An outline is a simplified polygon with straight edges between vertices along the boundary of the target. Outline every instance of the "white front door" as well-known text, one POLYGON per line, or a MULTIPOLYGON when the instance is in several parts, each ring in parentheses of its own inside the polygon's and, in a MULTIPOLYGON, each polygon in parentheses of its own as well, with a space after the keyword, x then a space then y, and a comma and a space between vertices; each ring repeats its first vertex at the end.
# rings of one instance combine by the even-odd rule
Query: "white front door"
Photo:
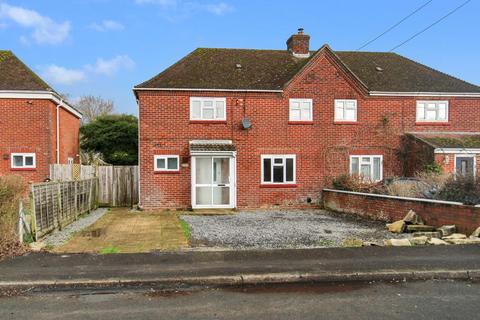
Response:
POLYGON ((228 156, 192 156, 192 208, 235 208, 235 158, 228 156))

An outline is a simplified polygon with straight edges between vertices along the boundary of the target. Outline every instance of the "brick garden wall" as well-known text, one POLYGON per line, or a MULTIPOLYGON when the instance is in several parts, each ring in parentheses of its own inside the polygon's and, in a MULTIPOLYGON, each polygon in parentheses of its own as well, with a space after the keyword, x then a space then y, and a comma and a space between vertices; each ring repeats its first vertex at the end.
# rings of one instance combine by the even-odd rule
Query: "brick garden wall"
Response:
POLYGON ((436 131, 477 131, 480 126, 480 112, 476 112, 480 107, 480 99, 445 97, 436 98, 449 101, 449 124, 416 124, 416 97, 372 97, 359 90, 354 81, 327 55, 319 55, 311 65, 295 78, 282 93, 273 93, 192 91, 138 91, 140 126, 140 203, 145 208, 186 207, 191 206, 189 141, 196 139, 231 139, 237 148, 237 207, 260 207, 266 205, 282 205, 305 204, 309 197, 314 201, 320 198, 322 188, 329 185, 333 177, 349 172, 349 154, 384 155, 384 177, 401 176, 404 169, 399 157, 403 135, 407 132, 436 131), (296 186, 285 188, 261 188, 261 154, 297 154, 296 186), (226 97, 227 109, 227 121, 220 123, 193 123, 189 121, 189 99, 191 97, 226 97), (312 123, 294 124, 288 122, 290 98, 313 98, 313 119, 312 123), (358 121, 354 123, 334 123, 334 99, 358 99, 358 121), (180 155, 184 164, 176 174, 156 174, 153 170, 153 158, 155 154, 164 154, 180 155), (252 129, 241 130, 241 119, 245 116, 252 120, 252 129))
POLYGON ((413 210, 422 217, 426 224, 439 227, 443 225, 456 225, 459 232, 465 233, 469 234, 480 226, 480 207, 466 206, 455 202, 437 201, 387 196, 325 189, 323 192, 323 204, 326 209, 346 213, 355 214, 360 216, 383 221, 394 221, 402 219, 409 210, 413 210))

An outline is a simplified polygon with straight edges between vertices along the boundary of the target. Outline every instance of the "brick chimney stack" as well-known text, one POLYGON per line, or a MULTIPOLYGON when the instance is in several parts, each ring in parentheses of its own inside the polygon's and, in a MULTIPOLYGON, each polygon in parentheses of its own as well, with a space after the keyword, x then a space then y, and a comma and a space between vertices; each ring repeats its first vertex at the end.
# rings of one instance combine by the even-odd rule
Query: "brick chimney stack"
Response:
POLYGON ((305 34, 304 33, 304 29, 299 27, 298 32, 298 33, 291 36, 286 42, 288 50, 295 56, 298 57, 305 57, 303 58, 309 57, 310 53, 309 48, 309 44, 310 36, 305 34))

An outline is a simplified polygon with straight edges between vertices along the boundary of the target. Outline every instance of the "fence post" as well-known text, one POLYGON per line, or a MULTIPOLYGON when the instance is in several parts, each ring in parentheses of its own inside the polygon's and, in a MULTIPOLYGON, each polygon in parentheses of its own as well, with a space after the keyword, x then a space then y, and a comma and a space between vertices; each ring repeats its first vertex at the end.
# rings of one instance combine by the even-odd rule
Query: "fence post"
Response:
POLYGON ((78 203, 77 199, 78 195, 78 181, 74 181, 74 199, 75 215, 75 219, 78 219, 78 203))
POLYGON ((39 240, 38 239, 37 232, 37 219, 35 201, 35 194, 33 184, 31 187, 31 200, 32 220, 32 227, 31 225, 32 232, 35 236, 35 241, 39 240))

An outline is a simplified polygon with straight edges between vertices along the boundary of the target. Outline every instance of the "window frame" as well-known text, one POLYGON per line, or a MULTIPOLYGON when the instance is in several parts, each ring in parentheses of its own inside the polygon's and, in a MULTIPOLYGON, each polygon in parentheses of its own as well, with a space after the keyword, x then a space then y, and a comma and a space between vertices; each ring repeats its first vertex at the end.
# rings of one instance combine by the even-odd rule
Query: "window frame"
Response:
POLYGON ((11 156, 11 169, 18 170, 29 170, 36 169, 36 153, 11 153, 10 158, 11 156), (22 156, 24 165, 20 166, 16 166, 14 162, 14 157, 16 157, 17 156, 22 156), (31 165, 25 165, 25 158, 28 157, 32 157, 33 159, 33 164, 31 165))
POLYGON ((154 155, 154 172, 179 172, 180 170, 180 156, 178 155, 154 155), (168 160, 169 158, 173 158, 177 160, 177 168, 175 169, 168 169, 168 160), (157 167, 157 160, 160 159, 164 159, 165 161, 165 168, 161 168, 157 167))
POLYGON ((296 154, 265 154, 261 156, 261 185, 276 185, 280 186, 285 185, 296 185, 296 154), (274 182, 274 174, 273 170, 274 166, 274 159, 278 159, 280 158, 284 161, 282 161, 284 180, 283 182, 274 182), (264 181, 264 159, 271 159, 271 181, 264 181), (286 181, 286 159, 293 159, 293 181, 286 181))
POLYGON ((67 164, 69 165, 73 165, 74 163, 74 158, 72 157, 68 157, 67 160, 67 164))
POLYGON ((293 122, 298 123, 296 122, 302 123, 306 123, 305 122, 309 123, 313 122, 313 99, 305 98, 292 98, 290 99, 289 100, 289 122, 293 122), (292 103, 297 103, 301 104, 302 103, 307 103, 305 102, 309 103, 309 107, 310 117, 309 119, 302 119, 302 111, 301 113, 302 108, 301 106, 299 107, 300 111, 300 119, 296 120, 297 119, 292 119, 292 103))
POLYGON ((357 99, 334 99, 334 122, 342 123, 343 122, 349 123, 358 122, 358 103, 357 99), (354 119, 345 119, 345 117, 341 118, 343 119, 338 118, 337 111, 337 102, 343 102, 344 104, 343 109, 343 113, 345 116, 345 110, 347 101, 348 102, 354 102, 355 106, 355 115, 354 119))
MULTIPOLYGON (((349 160, 349 172, 351 176, 353 173, 353 169, 352 171, 353 166, 352 159, 355 158, 359 158, 358 161, 358 171, 359 177, 361 174, 362 158, 370 158, 370 163, 371 168, 370 173, 371 171, 371 175, 368 179, 372 182, 378 182, 383 181, 383 155, 350 155, 349 160), (374 180, 373 178, 374 166, 373 168, 374 158, 379 158, 380 160, 380 179, 378 180, 374 180)), ((367 164, 369 163, 365 163, 363 164, 367 164)))
POLYGON ((416 103, 416 122, 419 123, 448 123, 449 121, 449 101, 447 100, 417 100, 416 103), (431 104, 434 103, 435 105, 435 110, 437 117, 439 113, 438 110, 438 105, 443 104, 445 104, 446 107, 445 112, 445 119, 434 119, 434 120, 426 118, 426 110, 427 104, 431 104), (420 119, 419 116, 419 105, 423 103, 424 113, 424 119, 420 119))
POLYGON ((190 97, 189 114, 189 119, 194 122, 197 121, 220 122, 225 122, 227 118, 226 98, 218 97, 190 97), (214 115, 213 119, 204 118, 203 113, 204 107, 204 103, 207 101, 212 101, 213 105, 213 109, 214 115), (200 118, 193 118, 193 101, 200 101, 200 118), (216 102, 220 101, 223 102, 223 117, 218 119, 217 115, 216 102))

